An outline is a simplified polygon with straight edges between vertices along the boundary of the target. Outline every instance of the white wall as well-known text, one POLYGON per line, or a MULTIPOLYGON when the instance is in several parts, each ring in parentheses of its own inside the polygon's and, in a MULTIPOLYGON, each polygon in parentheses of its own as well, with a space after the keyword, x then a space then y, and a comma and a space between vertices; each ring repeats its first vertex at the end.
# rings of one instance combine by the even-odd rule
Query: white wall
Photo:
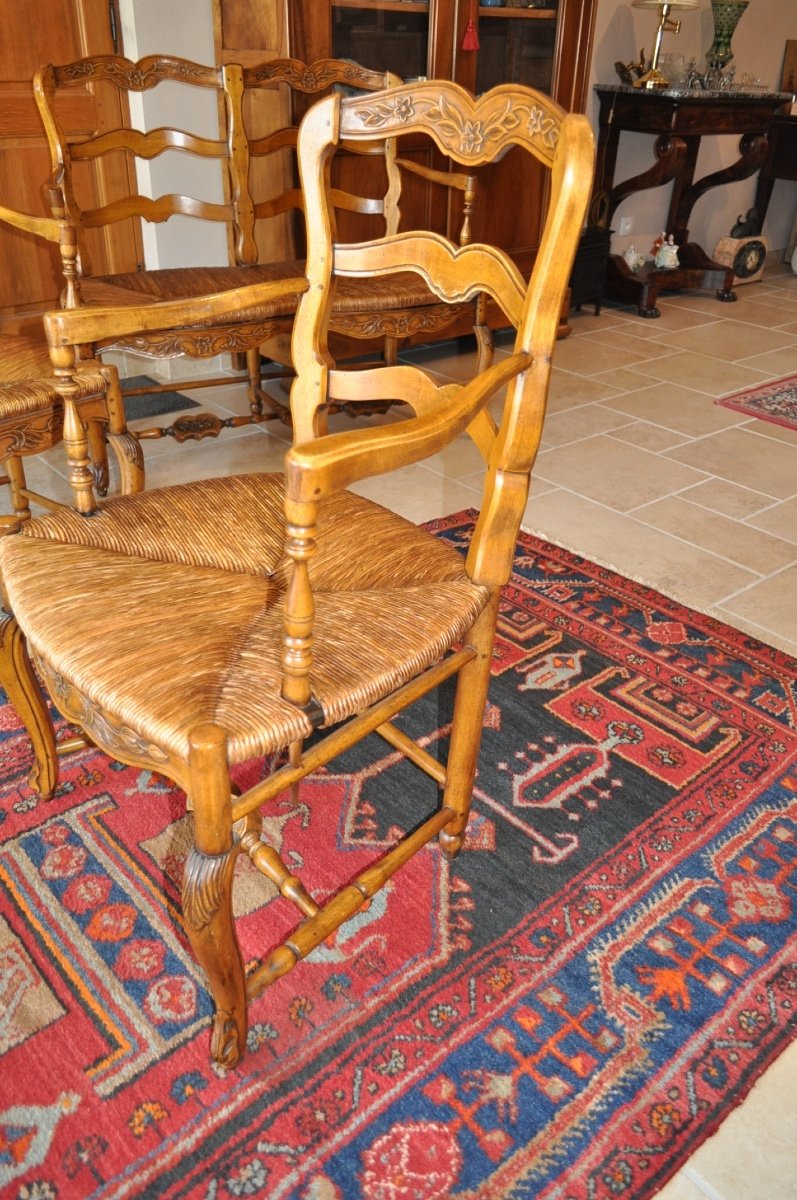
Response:
MULTIPOLYGON (((779 90, 786 39, 797 39, 797 3, 793 0, 752 0, 737 26, 732 43, 737 81, 746 73, 779 90)), ((649 60, 657 24, 657 10, 632 8, 630 0, 598 0, 590 85, 591 99, 587 112, 597 132, 598 100, 592 85, 619 82, 613 63, 638 61, 643 47, 649 60)), ((690 237, 710 253, 720 238, 728 235, 738 216, 747 212, 754 200, 756 181, 756 177, 707 191, 696 203, 691 216, 690 237)), ((621 217, 630 217, 633 223, 631 236, 613 239, 613 249, 621 250, 632 241, 641 252, 648 252, 653 238, 664 226, 672 187, 671 183, 628 197, 618 208, 612 222, 615 229, 621 217)), ((699 0, 699 8, 680 12, 681 33, 664 35, 661 54, 672 53, 695 59, 700 72, 706 69, 705 55, 713 39, 714 29, 710 0, 699 0)), ((797 183, 779 180, 775 184, 763 231, 773 250, 786 248, 797 211, 797 183)), ((621 133, 615 182, 630 178, 653 165, 654 136, 621 133)), ((720 135, 702 139, 695 178, 699 179, 731 164, 737 157, 739 137, 720 135)))
MULTIPOLYGON (((197 0, 120 0, 123 49, 127 57, 135 60, 154 53, 175 55, 208 65, 215 63, 211 3, 197 0)), ((150 269, 186 265, 208 266, 228 263, 226 227, 186 217, 174 217, 161 224, 145 223, 143 232, 145 265, 150 269)), ((219 137, 217 98, 212 92, 179 84, 162 84, 155 90, 131 95, 132 118, 145 129, 172 124, 209 138, 219 137), (190 124, 186 122, 185 95, 191 94, 190 124)), ((199 161, 175 150, 139 166, 138 183, 142 194, 154 197, 166 193, 178 193, 218 202, 224 200, 220 166, 199 161)))

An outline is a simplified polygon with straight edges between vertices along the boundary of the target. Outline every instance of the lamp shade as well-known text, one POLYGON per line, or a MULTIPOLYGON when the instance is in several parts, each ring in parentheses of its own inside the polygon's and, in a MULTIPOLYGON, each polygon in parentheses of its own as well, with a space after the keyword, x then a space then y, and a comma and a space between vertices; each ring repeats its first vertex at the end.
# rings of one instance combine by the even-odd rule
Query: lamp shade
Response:
POLYGON ((666 3, 671 10, 678 9, 694 9, 698 7, 699 0, 632 0, 632 7, 636 7, 642 9, 661 9, 666 3))

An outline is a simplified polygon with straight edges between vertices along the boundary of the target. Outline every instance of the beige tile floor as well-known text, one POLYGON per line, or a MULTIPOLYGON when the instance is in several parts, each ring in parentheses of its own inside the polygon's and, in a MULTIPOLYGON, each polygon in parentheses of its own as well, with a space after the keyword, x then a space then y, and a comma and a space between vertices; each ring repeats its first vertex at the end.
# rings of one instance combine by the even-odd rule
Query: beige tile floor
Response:
MULTIPOLYGON (((524 528, 654 587, 797 656, 797 431, 752 419, 713 403, 716 397, 797 371, 797 277, 784 267, 770 264, 762 281, 739 288, 736 304, 723 304, 702 291, 660 297, 661 318, 644 320, 632 309, 607 306, 597 318, 590 310, 571 314, 572 335, 557 344, 549 409, 524 528)), ((659 1195, 665 1200, 795 1200, 797 1196, 797 1042, 769 1070, 744 1102, 659 1195)), ((418 522, 478 504, 482 472, 478 456, 466 438, 425 464, 405 469, 385 483, 366 482, 358 489, 418 522)), ((278 468, 289 436, 284 425, 229 431, 217 441, 177 447, 171 440, 145 443, 149 486, 234 471, 278 468)), ((454 342, 412 353, 437 374, 454 378, 466 368, 470 351, 454 342)), ((195 391, 202 404, 224 414, 246 409, 242 386, 195 391)), ((34 466, 40 483, 62 467, 58 450, 34 466)))

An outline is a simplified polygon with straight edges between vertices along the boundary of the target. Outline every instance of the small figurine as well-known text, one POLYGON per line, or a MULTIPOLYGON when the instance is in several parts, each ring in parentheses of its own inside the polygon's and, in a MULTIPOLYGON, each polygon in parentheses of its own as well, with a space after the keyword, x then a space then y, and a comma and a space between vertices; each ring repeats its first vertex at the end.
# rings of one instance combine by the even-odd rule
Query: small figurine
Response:
POLYGON ((673 269, 679 266, 678 250, 674 242, 674 238, 671 233, 667 239, 662 241, 655 253, 655 266, 660 269, 673 269))
POLYGON ((630 244, 623 253, 622 257, 631 271, 638 272, 645 264, 645 256, 639 253, 633 244, 630 244))
POLYGON ((759 234, 761 231, 760 227, 761 223, 758 215, 758 211, 754 206, 747 211, 745 218, 739 215, 730 232, 731 238, 739 238, 751 236, 759 234))
POLYGON ((635 81, 640 78, 646 69, 645 53, 644 48, 640 51, 640 57, 638 61, 625 64, 619 61, 615 62, 615 70, 622 83, 629 85, 633 85, 635 81))

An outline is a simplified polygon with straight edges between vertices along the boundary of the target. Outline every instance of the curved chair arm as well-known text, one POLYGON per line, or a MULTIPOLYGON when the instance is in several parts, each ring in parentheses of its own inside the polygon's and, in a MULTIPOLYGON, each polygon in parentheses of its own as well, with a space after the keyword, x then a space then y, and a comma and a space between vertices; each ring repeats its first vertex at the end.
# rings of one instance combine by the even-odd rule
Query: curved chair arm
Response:
POLYGON ((516 352, 492 366, 467 385, 440 390, 440 407, 416 417, 385 426, 330 434, 292 447, 286 457, 286 503, 306 504, 345 488, 358 480, 409 465, 439 451, 463 431, 476 417, 490 397, 500 388, 532 365, 533 359, 530 353, 516 352))
POLYGON ((205 324, 217 324, 220 318, 228 317, 232 321, 262 305, 307 291, 308 284, 304 276, 289 279, 256 283, 223 292, 204 295, 187 300, 150 302, 134 306, 102 306, 52 311, 44 315, 44 323, 48 344, 53 352, 86 343, 99 342, 105 338, 156 330, 185 327, 201 327, 205 324))
POLYGON ((47 217, 24 213, 0 204, 0 221, 22 231, 44 239, 58 245, 61 257, 61 267, 66 285, 64 301, 69 307, 78 303, 77 290, 77 280, 78 240, 76 226, 70 219, 47 217))
POLYGON ((25 213, 0 205, 0 221, 60 245, 67 245, 74 244, 75 236, 75 226, 70 220, 38 216, 25 213))

